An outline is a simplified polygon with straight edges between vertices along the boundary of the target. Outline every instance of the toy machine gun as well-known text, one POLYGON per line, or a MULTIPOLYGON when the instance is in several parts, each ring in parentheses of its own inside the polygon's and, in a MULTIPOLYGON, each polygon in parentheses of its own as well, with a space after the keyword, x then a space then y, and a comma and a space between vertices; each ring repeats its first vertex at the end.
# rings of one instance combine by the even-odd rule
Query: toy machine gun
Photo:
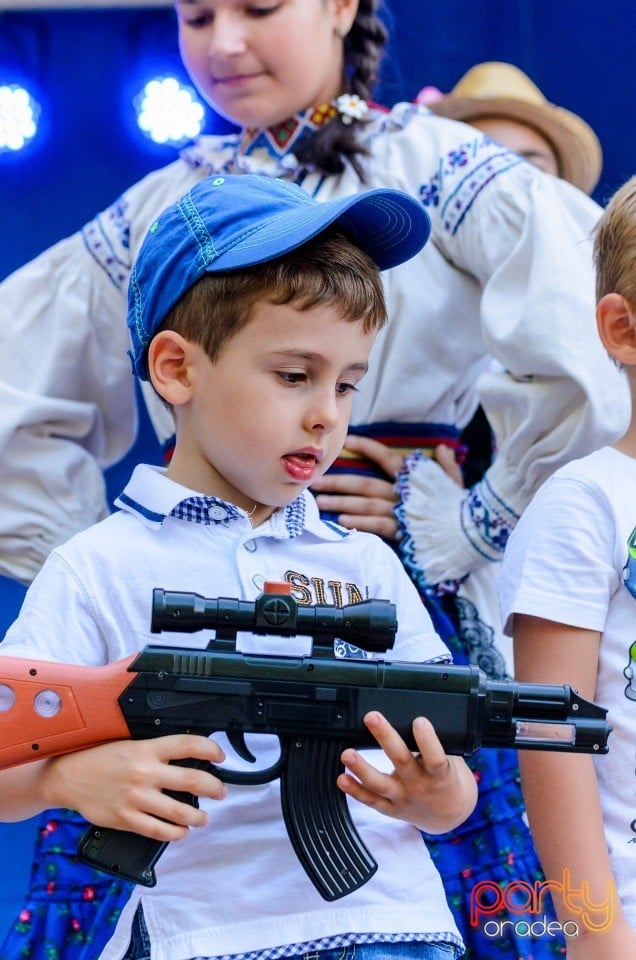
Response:
MULTIPOLYGON (((209 735, 223 731, 240 757, 255 761, 244 740, 247 732, 278 735, 281 754, 274 766, 253 773, 203 765, 229 783, 260 784, 280 777, 282 812, 289 838, 304 870, 324 899, 334 900, 353 892, 369 880, 378 868, 351 821, 346 798, 336 785, 343 749, 377 746, 362 719, 371 710, 381 711, 414 751, 412 720, 419 715, 428 717, 447 753, 468 757, 483 746, 603 754, 611 728, 604 709, 579 697, 572 687, 490 680, 477 667, 421 664, 378 659, 335 658, 333 641, 337 639, 380 656, 393 646, 397 627, 395 606, 386 600, 370 600, 341 607, 298 605, 286 584, 268 584, 255 602, 227 598, 207 599, 193 593, 154 591, 151 631, 216 631, 206 649, 148 646, 137 655, 95 668, 0 656, 0 769, 120 739, 144 739, 177 733, 209 735), (246 654, 235 651, 238 631, 284 636, 306 635, 313 638, 312 654, 298 657, 246 654)), ((168 844, 129 832, 91 826, 80 842, 80 858, 103 870, 151 887, 156 883, 154 866, 168 844)), ((186 793, 175 796, 196 806, 198 799, 186 793)), ((178 762, 197 767, 201 761, 187 760, 178 762)))

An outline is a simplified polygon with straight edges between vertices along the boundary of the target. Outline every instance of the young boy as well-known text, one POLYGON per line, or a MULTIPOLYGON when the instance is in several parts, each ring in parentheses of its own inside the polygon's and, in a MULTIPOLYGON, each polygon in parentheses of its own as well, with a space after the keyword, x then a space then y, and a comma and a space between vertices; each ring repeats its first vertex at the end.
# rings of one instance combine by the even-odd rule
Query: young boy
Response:
MULTIPOLYGON (((617 960, 636 956, 636 708, 631 680, 636 616, 636 526, 636 412, 626 433, 619 442, 561 468, 541 489, 523 515, 507 546, 501 581, 501 607, 506 630, 513 633, 517 679, 526 681, 569 682, 583 694, 608 707, 613 728, 609 755, 594 763, 589 757, 531 753, 520 755, 524 792, 533 833, 568 942, 568 959, 617 960)), ((604 347, 626 371, 633 402, 636 398, 636 178, 632 178, 613 197, 602 217, 594 240, 597 275, 597 324, 604 347)))
MULTIPOLYGON (((448 655, 396 555, 377 538, 323 523, 307 487, 334 460, 345 440, 352 394, 366 371, 370 351, 386 316, 379 270, 400 263, 422 247, 428 235, 428 218, 418 202, 397 191, 379 190, 327 203, 315 203, 300 188, 274 179, 246 175, 208 178, 160 215, 145 239, 131 277, 128 305, 134 374, 149 380, 175 416, 176 448, 167 470, 140 465, 118 501, 119 512, 55 550, 28 592, 21 614, 2 644, 1 653, 97 665, 123 657, 147 644, 154 587, 254 599, 266 580, 288 581, 299 602, 343 602, 381 596, 396 602, 400 627, 393 658, 416 661, 444 660, 448 655)), ((339 786, 350 796, 356 822, 380 866, 374 878, 336 905, 321 900, 296 860, 282 822, 278 782, 252 787, 225 786, 215 775, 168 764, 188 756, 219 763, 225 756, 218 742, 190 735, 114 743, 5 771, 0 778, 0 809, 5 819, 20 819, 52 805, 77 808, 89 821, 172 842, 159 863, 157 888, 134 893, 103 956, 177 960, 213 956, 286 957, 348 947, 359 957, 452 958, 462 946, 438 876, 416 828, 440 833, 465 820, 477 799, 474 779, 462 759, 446 756, 430 724, 421 717, 413 724, 420 755, 414 756, 382 716, 372 712, 365 720, 382 750, 366 755, 347 750, 339 786), (164 789, 193 792, 202 799, 199 811, 164 794, 164 789)), ((300 655, 310 650, 309 638, 280 639, 240 636, 240 650, 300 655)), ((254 746, 262 766, 270 766, 276 746, 269 739, 254 746)), ((170 634, 170 644, 205 646, 201 634, 170 634)))

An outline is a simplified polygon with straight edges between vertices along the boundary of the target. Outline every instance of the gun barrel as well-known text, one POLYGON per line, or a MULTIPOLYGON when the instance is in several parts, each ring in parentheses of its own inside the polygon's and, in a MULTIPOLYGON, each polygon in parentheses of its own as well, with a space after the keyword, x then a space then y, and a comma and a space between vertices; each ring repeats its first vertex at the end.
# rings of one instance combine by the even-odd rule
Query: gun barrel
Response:
POLYGON ((612 728, 606 719, 606 710, 580 697, 576 691, 568 685, 548 685, 514 682, 502 683, 489 680, 486 684, 486 697, 483 714, 483 746, 513 746, 518 749, 534 749, 602 753, 607 752, 607 740, 612 728))

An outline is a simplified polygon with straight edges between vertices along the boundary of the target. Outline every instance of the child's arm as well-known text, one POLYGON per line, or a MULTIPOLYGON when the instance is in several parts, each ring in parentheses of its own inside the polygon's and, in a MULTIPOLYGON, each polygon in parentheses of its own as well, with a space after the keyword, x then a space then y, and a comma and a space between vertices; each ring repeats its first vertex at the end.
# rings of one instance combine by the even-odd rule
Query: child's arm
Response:
POLYGON ((338 777, 338 785, 348 795, 388 816, 405 821, 429 833, 437 834, 449 831, 464 821, 473 810, 477 799, 477 787, 474 777, 461 757, 447 756, 430 722, 421 716, 413 721, 413 732, 420 753, 414 755, 394 729, 379 712, 371 712, 365 718, 365 724, 394 766, 393 772, 389 774, 381 772, 367 762, 357 751, 350 749, 343 752, 342 761, 349 772, 338 777))
POLYGON ((154 839, 170 841, 184 837, 189 827, 205 825, 209 819, 205 812, 168 796, 164 790, 184 792, 220 800, 226 795, 225 785, 216 777, 204 771, 173 765, 169 761, 191 757, 217 763, 224 759, 223 751, 215 742, 204 737, 184 734, 140 741, 116 741, 96 747, 2 771, 0 775, 0 820, 23 820, 47 808, 64 807, 76 810, 90 822, 98 825, 131 831, 154 839))
MULTIPOLYGON (((602 812, 593 758, 588 756, 532 751, 519 751, 519 758, 524 796, 533 836, 546 877, 557 884, 551 891, 558 917, 563 924, 570 919, 578 925, 579 937, 568 938, 568 960, 619 960, 636 955, 636 932, 627 924, 615 891, 613 874, 604 835, 602 812), (607 919, 607 929, 591 934, 577 908, 581 898, 569 896, 567 892, 580 889, 582 883, 588 885, 592 902, 608 905, 591 916, 601 927, 607 919)), ((569 683, 585 698, 594 699, 601 633, 552 622, 531 616, 516 614, 513 627, 516 680, 528 682, 569 683)))

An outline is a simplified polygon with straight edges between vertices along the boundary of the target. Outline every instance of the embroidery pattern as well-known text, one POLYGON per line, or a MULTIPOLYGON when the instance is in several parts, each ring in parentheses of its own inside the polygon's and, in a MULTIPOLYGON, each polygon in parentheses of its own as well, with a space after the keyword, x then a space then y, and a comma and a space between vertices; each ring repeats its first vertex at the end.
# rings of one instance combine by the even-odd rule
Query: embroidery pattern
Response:
POLYGON ((497 152, 493 152, 493 142, 486 137, 479 137, 473 141, 467 142, 450 151, 440 160, 439 169, 428 182, 421 185, 419 192, 423 204, 428 207, 440 207, 441 220, 444 230, 452 235, 456 234, 463 220, 480 192, 498 175, 522 162, 522 158, 511 152, 497 147, 497 152), (479 156, 485 152, 485 156, 479 156))
POLYGON ((488 560, 496 560, 500 559, 509 537, 519 518, 517 514, 499 498, 485 478, 468 491, 461 508, 461 526, 467 538, 476 551, 488 560))
POLYGON ((512 679, 507 673, 504 657, 496 647, 495 642, 494 630, 480 619, 477 609, 473 603, 465 597, 456 596, 454 602, 462 641, 467 654, 469 663, 477 666, 486 673, 489 678, 496 680, 512 679))
MULTIPOLYGON (((459 144, 440 159, 438 170, 429 180, 421 185, 419 192, 422 203, 428 207, 440 207, 442 225, 445 230, 454 235, 459 228, 465 216, 479 194, 497 175, 525 161, 518 155, 504 149, 482 134, 473 140, 459 144)), ((428 109, 416 104, 403 104, 393 109, 389 115, 373 111, 373 123, 365 127, 361 140, 368 146, 376 139, 390 133, 405 129, 414 118, 431 113, 428 109)))
POLYGON ((117 289, 124 290, 132 267, 130 251, 130 222, 128 218, 128 202, 122 197, 94 219, 84 226, 81 232, 87 250, 109 277, 117 289))
POLYGON ((293 149, 308 135, 312 135, 318 128, 338 114, 335 104, 327 103, 297 114, 274 127, 263 129, 247 129, 241 134, 230 135, 225 139, 213 138, 213 149, 210 153, 206 148, 210 142, 203 139, 180 153, 181 157, 191 168, 202 168, 209 173, 261 173, 271 176, 279 176, 294 180, 299 178, 304 172, 293 153, 293 149))

